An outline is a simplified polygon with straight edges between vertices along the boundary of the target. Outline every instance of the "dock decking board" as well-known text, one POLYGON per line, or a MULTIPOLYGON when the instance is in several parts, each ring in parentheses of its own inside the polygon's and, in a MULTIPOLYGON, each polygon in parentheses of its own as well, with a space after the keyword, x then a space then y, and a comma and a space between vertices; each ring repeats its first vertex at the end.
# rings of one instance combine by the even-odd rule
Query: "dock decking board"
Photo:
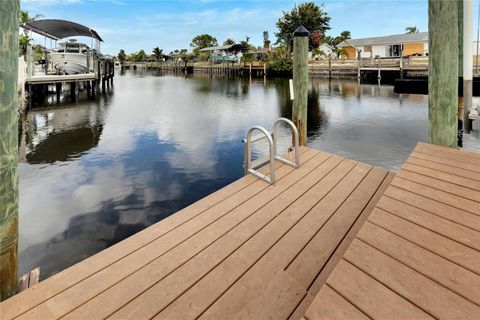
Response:
MULTIPOLYGON (((40 304, 70 288, 100 271, 108 267, 117 261, 129 255, 173 230, 187 223, 200 214, 234 195, 238 192, 259 181, 255 177, 248 175, 204 198, 156 224, 101 252, 88 258, 81 262, 51 277, 19 295, 14 296, 0 304, 0 309, 1 315, 7 319, 15 318, 40 304)), ((308 148, 301 148, 302 160, 308 148)), ((280 163, 276 163, 277 168, 285 166, 280 163)))
POLYGON ((476 319, 480 313, 480 196, 478 192, 480 165, 480 155, 420 143, 385 192, 341 260, 330 275, 304 315, 304 319, 343 319, 347 316, 358 317, 367 316, 374 319, 436 318, 459 319, 476 319))
MULTIPOLYGON (((318 292, 311 289, 325 268, 331 272, 333 260, 337 261, 352 239, 382 193, 388 176, 386 171, 323 152, 302 148, 302 166, 296 169, 276 163, 278 181, 271 186, 250 175, 242 178, 166 219, 48 279, 0 304, 1 319, 50 319, 152 318, 165 319, 216 318, 227 313, 234 318, 288 318, 308 295, 312 297, 318 292)), ((337 296, 330 294, 329 298, 341 301, 337 296)))

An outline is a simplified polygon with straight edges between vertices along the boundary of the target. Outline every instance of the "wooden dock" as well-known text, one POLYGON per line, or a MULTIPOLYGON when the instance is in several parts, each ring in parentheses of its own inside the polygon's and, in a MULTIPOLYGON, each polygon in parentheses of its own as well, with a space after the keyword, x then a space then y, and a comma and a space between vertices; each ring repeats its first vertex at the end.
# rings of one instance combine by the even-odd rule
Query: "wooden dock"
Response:
POLYGON ((250 175, 246 176, 139 233, 59 273, 0 304, 2 320, 17 318, 22 319, 51 319, 63 317, 73 319, 128 318, 133 319, 152 318, 169 319, 192 318, 223 318, 226 314, 241 318, 259 319, 269 317, 273 319, 286 318, 292 314, 309 290, 309 286, 331 269, 341 256, 389 182, 391 177, 387 171, 316 150, 303 148, 301 157, 302 165, 297 169, 277 163, 277 183, 270 185, 250 175))
POLYGON ((479 319, 480 313, 480 154, 466 152, 425 144, 419 144, 384 194, 349 248, 313 301, 305 314, 304 319, 479 319))
POLYGON ((420 143, 398 175, 334 155, 306 148, 301 149, 301 166, 296 169, 276 162, 277 183, 270 185, 250 175, 246 176, 137 234, 65 270, 1 303, 1 319, 195 319, 296 319, 441 318, 472 319, 480 315, 480 155, 420 143))

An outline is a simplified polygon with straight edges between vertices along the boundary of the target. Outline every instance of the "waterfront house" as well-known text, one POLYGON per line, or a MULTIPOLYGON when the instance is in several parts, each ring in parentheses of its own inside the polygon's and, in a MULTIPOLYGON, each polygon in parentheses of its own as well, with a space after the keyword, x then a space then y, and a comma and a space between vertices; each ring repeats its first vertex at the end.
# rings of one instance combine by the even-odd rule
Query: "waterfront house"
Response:
POLYGON ((313 52, 309 52, 309 57, 310 61, 312 59, 319 60, 317 59, 322 58, 324 59, 330 57, 336 57, 336 55, 334 51, 334 47, 330 45, 327 43, 323 43, 319 45, 318 49, 320 52, 320 54, 318 55, 314 55, 313 52))
POLYGON ((361 50, 360 54, 362 58, 386 57, 413 56, 424 56, 428 55, 428 32, 418 32, 420 33, 401 34, 377 37, 354 39, 346 40, 340 43, 337 47, 344 50, 346 52, 341 56, 348 59, 353 59, 357 57, 357 51, 361 50))
POLYGON ((240 60, 242 56, 240 49, 241 46, 238 44, 232 44, 230 45, 224 45, 220 46, 208 47, 201 49, 200 48, 200 52, 208 52, 213 60, 213 62, 226 62, 224 61, 232 62, 236 62, 240 60))

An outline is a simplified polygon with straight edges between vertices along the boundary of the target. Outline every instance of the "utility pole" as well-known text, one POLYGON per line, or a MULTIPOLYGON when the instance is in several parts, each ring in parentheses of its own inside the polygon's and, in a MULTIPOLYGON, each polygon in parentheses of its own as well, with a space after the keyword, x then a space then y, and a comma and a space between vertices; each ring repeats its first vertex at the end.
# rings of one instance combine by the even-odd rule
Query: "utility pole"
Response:
POLYGON ((0 286, 0 299, 4 300, 13 295, 17 292, 18 259, 18 175, 17 171, 18 161, 18 80, 19 8, 19 0, 3 1, 0 7, 0 31, 1 35, 0 48, 0 167, 0 286))
POLYGON ((308 56, 309 32, 305 27, 301 26, 294 32, 293 47, 293 76, 294 96, 295 98, 293 102, 293 121, 297 128, 299 133, 299 143, 302 147, 307 145, 307 110, 308 88, 308 56))
POLYGON ((447 0, 429 0, 429 78, 428 82, 429 92, 429 139, 432 144, 442 145, 454 148, 457 146, 457 123, 458 101, 458 6, 457 1, 447 0))

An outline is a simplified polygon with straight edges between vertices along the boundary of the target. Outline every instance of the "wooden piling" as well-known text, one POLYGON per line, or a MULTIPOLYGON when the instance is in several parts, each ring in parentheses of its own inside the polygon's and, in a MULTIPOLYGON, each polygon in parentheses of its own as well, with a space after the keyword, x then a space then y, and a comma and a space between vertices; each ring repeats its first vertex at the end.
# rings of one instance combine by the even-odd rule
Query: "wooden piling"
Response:
POLYGON ((87 97, 90 98, 91 98, 92 94, 92 90, 90 81, 86 81, 87 97))
POLYGON ((403 79, 403 43, 400 47, 400 58, 399 67, 400 75, 400 79, 403 79))
MULTIPOLYGON (((329 79, 333 78, 332 77, 332 68, 331 53, 328 57, 329 74, 329 79)), ((360 79, 360 74, 359 75, 358 73, 357 78, 360 79)))
POLYGON ((300 145, 305 146, 307 145, 307 118, 308 78, 308 53, 309 31, 302 26, 294 31, 293 50, 293 73, 294 95, 295 98, 293 102, 293 121, 297 128, 299 133, 299 141, 300 145))
POLYGON ((458 6, 456 1, 446 0, 429 0, 429 76, 428 80, 429 94, 429 137, 430 143, 447 146, 453 148, 457 146, 457 125, 458 91, 458 6))
POLYGON ((0 298, 3 301, 17 292, 18 257, 18 139, 18 73, 19 11, 20 7, 19 0, 4 1, 0 7, 0 29, 2 40, 0 44, 0 63, 2 70, 0 80, 0 197, 0 298))
POLYGON ((463 3, 463 49, 463 99, 464 106, 463 111, 463 127, 465 133, 470 133, 471 127, 471 121, 469 118, 469 113, 472 107, 473 73, 473 45, 472 41, 473 35, 473 0, 464 0, 463 3))
POLYGON ((71 101, 76 101, 76 95, 77 83, 75 82, 71 82, 70 85, 70 95, 71 101))

